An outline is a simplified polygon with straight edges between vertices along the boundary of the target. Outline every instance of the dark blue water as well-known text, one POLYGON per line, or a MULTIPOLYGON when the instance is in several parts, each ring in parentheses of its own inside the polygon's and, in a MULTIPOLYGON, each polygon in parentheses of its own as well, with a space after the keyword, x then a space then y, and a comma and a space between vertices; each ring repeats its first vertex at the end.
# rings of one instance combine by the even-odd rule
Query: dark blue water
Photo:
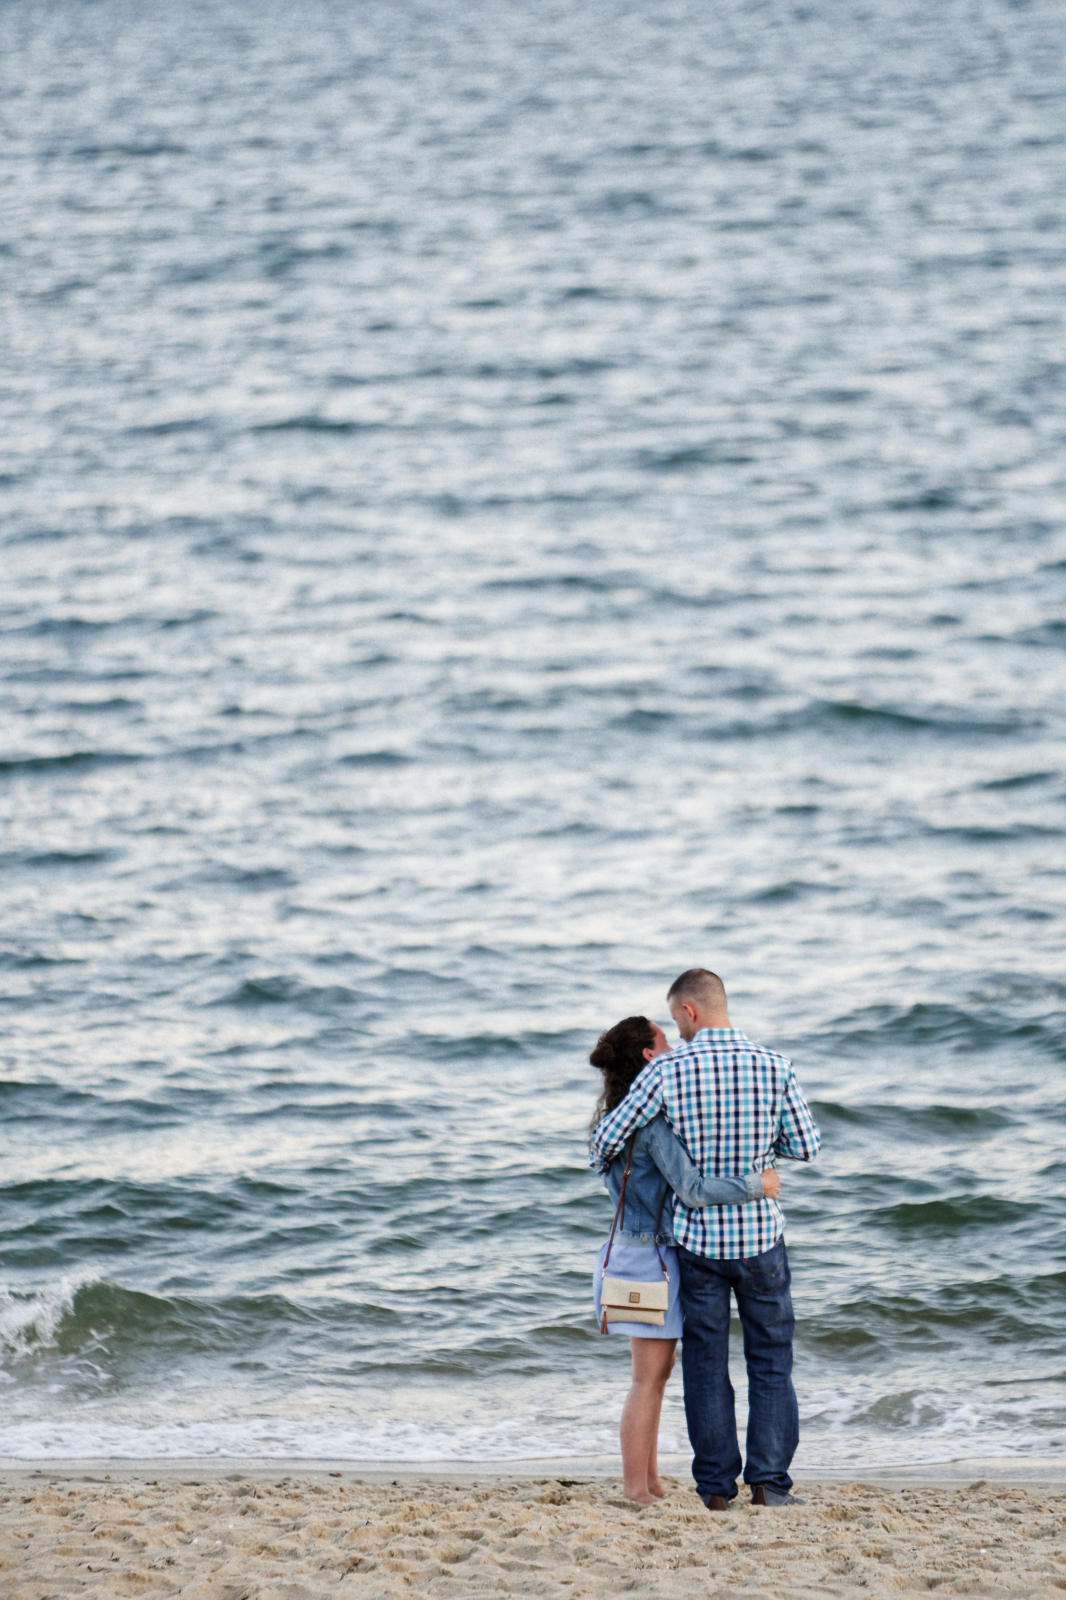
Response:
MULTIPOLYGON (((665 986, 692 962, 723 972, 738 1026, 793 1057, 826 1135, 817 1166, 785 1174, 807 1466, 1058 1452, 1066 1439, 1062 914, 1066 900, 1066 398, 1061 343, 1066 175, 1061 4, 655 5, 261 5, 0 5, 0 820, 1 1037, 0 1375, 8 1456, 263 1454, 461 1460, 612 1451, 626 1352, 593 1328, 587 1286, 608 1206, 584 1165, 583 1134, 596 1092, 586 1055, 601 1027, 634 1010, 666 1022, 665 986)), ((684 1449, 678 1385, 667 1404, 664 1447, 684 1449)))

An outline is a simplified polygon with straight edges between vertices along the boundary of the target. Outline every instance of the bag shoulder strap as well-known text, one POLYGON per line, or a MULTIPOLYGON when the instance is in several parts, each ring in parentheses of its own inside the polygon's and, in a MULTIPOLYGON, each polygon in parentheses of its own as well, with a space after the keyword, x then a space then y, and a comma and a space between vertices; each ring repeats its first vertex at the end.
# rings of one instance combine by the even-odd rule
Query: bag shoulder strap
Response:
POLYGON ((616 1205, 602 1271, 605 1276, 618 1224, 624 1213, 624 1206, 626 1187, 628 1179, 636 1137, 635 1132, 629 1142, 619 1195, 616 1205))
MULTIPOLYGON (((627 1183, 637 1136, 636 1132, 630 1137, 622 1180, 602 1269, 601 1276, 605 1278, 616 1231, 620 1222, 624 1217, 624 1203, 627 1183)), ((664 1277, 669 1281, 669 1274, 657 1239, 667 1196, 669 1192, 669 1185, 664 1185, 655 1227, 655 1248, 664 1277)))

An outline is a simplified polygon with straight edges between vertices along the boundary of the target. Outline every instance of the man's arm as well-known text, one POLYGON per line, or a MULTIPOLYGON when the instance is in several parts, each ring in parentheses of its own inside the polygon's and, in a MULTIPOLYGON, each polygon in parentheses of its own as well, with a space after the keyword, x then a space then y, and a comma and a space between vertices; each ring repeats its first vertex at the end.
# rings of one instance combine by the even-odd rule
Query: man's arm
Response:
POLYGON ((812 1161, 819 1151, 821 1139, 820 1133, 790 1065, 785 1087, 780 1123, 773 1147, 774 1155, 799 1161, 812 1161))
POLYGON ((589 1165, 596 1171, 604 1172, 631 1134, 650 1121, 662 1109, 663 1097, 662 1080, 657 1057, 645 1067, 632 1084, 626 1098, 596 1125, 590 1141, 589 1165))

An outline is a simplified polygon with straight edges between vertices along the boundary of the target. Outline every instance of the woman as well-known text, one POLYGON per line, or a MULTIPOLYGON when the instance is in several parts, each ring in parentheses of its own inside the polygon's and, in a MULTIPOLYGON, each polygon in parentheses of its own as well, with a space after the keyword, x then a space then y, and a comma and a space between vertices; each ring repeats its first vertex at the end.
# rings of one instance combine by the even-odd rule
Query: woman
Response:
MULTIPOLYGON (((639 1504, 649 1504, 665 1495, 657 1470, 657 1438, 663 1395, 682 1328, 677 1257, 672 1234, 671 1190, 688 1206, 736 1205, 779 1194, 780 1180, 775 1170, 726 1178, 704 1177, 661 1113, 639 1131, 609 1167, 605 1179, 616 1209, 628 1156, 630 1160, 624 1206, 610 1250, 609 1276, 654 1282, 667 1269, 669 1300, 664 1325, 610 1322, 606 1330, 630 1336, 633 1379, 620 1418, 624 1495, 639 1504)), ((669 1049, 663 1030, 642 1016, 626 1018, 602 1034, 589 1060, 603 1075, 603 1088, 592 1126, 624 1099, 631 1084, 651 1059, 669 1049)), ((601 1283, 607 1243, 600 1250, 595 1279, 596 1309, 599 1320, 601 1283)))

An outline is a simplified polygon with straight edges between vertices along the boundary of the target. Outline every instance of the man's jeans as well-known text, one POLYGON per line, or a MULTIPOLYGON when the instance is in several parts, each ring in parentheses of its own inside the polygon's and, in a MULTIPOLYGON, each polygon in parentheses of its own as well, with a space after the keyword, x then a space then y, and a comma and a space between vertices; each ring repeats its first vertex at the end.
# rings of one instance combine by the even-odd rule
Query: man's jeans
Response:
POLYGON ((749 1405, 744 1481, 786 1492, 793 1486, 788 1470, 798 1442, 798 1407, 791 1379, 794 1320, 790 1291, 791 1276, 783 1238, 768 1251, 745 1259, 711 1259, 678 1247, 684 1322, 682 1367, 687 1425, 694 1456, 693 1473, 700 1496, 715 1494, 733 1498, 741 1466, 736 1427, 733 1388, 727 1371, 731 1292, 735 1293, 743 1330, 749 1405))

